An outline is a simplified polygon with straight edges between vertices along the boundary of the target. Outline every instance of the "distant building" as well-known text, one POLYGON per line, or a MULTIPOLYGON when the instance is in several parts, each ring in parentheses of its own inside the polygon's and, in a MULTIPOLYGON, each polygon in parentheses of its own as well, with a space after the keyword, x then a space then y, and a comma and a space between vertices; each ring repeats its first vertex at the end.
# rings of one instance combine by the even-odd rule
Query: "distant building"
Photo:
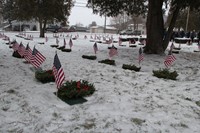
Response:
POLYGON ((34 31, 39 30, 39 22, 35 21, 19 21, 15 20, 11 22, 12 24, 11 30, 16 31, 20 31, 20 27, 21 29, 21 31, 26 31, 27 30, 34 31))
POLYGON ((117 29, 114 27, 108 26, 107 25, 105 29, 103 26, 93 26, 91 27, 90 28, 90 33, 104 33, 105 30, 105 33, 109 33, 116 34, 117 33, 117 29))
POLYGON ((139 24, 133 25, 135 24, 129 24, 128 27, 128 29, 134 31, 135 28, 136 30, 141 32, 141 34, 146 34, 146 25, 144 24, 139 24))

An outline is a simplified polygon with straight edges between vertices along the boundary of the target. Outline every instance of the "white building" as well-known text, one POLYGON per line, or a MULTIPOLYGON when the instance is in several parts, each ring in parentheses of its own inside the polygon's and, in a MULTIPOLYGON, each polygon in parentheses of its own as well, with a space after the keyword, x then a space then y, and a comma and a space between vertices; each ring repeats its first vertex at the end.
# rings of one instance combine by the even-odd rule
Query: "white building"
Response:
POLYGON ((22 30, 32 30, 30 31, 35 30, 39 30, 39 22, 32 20, 34 21, 18 21, 14 20, 16 21, 12 21, 12 30, 14 31, 18 30, 19 32, 20 26, 22 30))

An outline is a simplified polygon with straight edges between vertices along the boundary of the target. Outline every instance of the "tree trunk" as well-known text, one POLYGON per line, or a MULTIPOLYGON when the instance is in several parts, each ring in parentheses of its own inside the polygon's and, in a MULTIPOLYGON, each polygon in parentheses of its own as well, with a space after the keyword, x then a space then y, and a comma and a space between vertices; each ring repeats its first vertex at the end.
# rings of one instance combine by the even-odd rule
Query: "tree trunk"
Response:
POLYGON ((43 20, 39 19, 40 31, 40 37, 43 38, 45 37, 45 33, 46 23, 47 21, 46 20, 42 21, 43 20))
POLYGON ((169 26, 165 37, 163 43, 163 48, 165 51, 167 47, 171 37, 173 31, 174 25, 175 27, 176 22, 180 9, 180 7, 176 7, 172 14, 172 18, 171 18, 169 26))
POLYGON ((164 53, 164 49, 162 45, 163 44, 164 28, 163 14, 162 13, 163 0, 148 0, 148 8, 147 25, 147 45, 145 47, 144 52, 148 54, 162 54, 164 53))

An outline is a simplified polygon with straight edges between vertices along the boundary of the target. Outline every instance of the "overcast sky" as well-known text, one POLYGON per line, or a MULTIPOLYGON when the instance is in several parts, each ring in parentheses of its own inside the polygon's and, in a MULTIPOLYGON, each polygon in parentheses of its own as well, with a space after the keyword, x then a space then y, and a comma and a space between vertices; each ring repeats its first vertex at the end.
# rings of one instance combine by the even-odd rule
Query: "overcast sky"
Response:
MULTIPOLYGON (((98 25, 103 26, 104 24, 105 17, 101 17, 98 15, 96 15, 92 13, 92 9, 90 9, 86 7, 85 6, 87 2, 87 0, 77 0, 74 7, 73 7, 71 11, 71 15, 69 17, 69 24, 72 25, 76 25, 74 24, 80 23, 84 25, 85 26, 87 26, 93 22, 91 21, 95 21, 97 24, 98 25)), ((107 25, 109 22, 109 20, 107 20, 107 25)))

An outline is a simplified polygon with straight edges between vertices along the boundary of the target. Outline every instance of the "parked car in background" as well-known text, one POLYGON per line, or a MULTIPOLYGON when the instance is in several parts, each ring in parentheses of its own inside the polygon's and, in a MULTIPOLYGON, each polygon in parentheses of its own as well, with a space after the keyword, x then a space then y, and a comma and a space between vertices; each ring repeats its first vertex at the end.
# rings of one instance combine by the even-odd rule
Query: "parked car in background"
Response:
POLYGON ((120 32, 120 35, 133 35, 133 31, 129 29, 128 30, 124 30, 120 32))
POLYGON ((46 32, 51 31, 49 32, 57 33, 61 27, 57 25, 49 25, 45 30, 46 32))
POLYGON ((125 35, 126 34, 126 30, 122 30, 122 32, 121 30, 119 34, 121 35, 125 35))
POLYGON ((139 30, 135 30, 133 33, 133 35, 141 35, 143 33, 139 30))
POLYGON ((125 34, 128 35, 133 35, 134 32, 131 30, 126 30, 125 34))
POLYGON ((73 29, 68 28, 70 27, 62 27, 57 31, 60 32, 75 32, 75 30, 73 29))

